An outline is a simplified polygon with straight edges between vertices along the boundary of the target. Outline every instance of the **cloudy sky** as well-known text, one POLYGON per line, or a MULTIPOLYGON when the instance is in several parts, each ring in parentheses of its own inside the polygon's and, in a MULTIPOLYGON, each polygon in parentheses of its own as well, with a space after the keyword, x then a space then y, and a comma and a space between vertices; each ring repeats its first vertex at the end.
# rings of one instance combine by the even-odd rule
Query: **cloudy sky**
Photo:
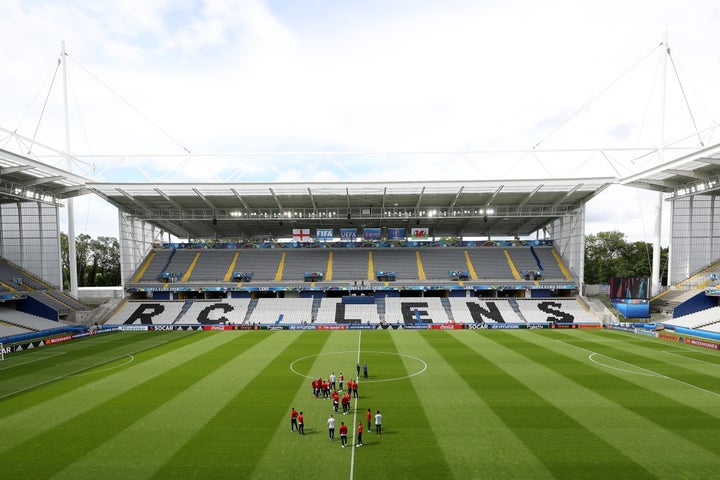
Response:
MULTIPOLYGON (((71 151, 79 160, 72 165, 73 172, 104 181, 324 181, 540 178, 627 175, 662 161, 652 150, 662 143, 677 147, 665 153, 665 159, 720 141, 711 129, 720 113, 720 37, 715 32, 720 22, 720 3, 709 1, 611 1, 346 0, 6 0, 0 3, 0 41, 5 45, 0 73, 0 128, 36 141, 20 143, 0 131, 0 147, 16 151, 30 150, 50 163, 65 167, 42 146, 65 149, 62 72, 57 66, 62 41, 66 47, 71 151), (661 45, 667 35, 670 57, 661 45)), ((632 240, 652 241, 656 195, 615 186, 588 204, 587 233, 618 229, 632 240)), ((76 233, 117 236, 116 213, 96 197, 76 200, 76 233)))

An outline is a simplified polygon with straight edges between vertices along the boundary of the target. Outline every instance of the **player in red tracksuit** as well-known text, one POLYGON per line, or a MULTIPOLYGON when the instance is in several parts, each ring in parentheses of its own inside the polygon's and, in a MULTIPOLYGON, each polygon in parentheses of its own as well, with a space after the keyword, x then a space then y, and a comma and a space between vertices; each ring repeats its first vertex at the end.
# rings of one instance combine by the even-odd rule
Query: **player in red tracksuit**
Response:
POLYGON ((358 426, 357 435, 357 445, 355 446, 359 447, 362 446, 363 425, 361 421, 358 426))
POLYGON ((344 449, 347 444, 347 426, 343 423, 345 422, 341 422, 341 425, 339 429, 339 432, 341 440, 341 444, 344 449))
POLYGON ((367 428, 369 432, 372 431, 371 422, 372 418, 372 414, 371 409, 368 408, 366 415, 367 424, 367 428))
POLYGON ((298 425, 298 433, 302 435, 305 435, 304 430, 304 419, 302 411, 298 415, 297 419, 298 425))
POLYGON ((332 394, 334 412, 338 413, 339 399, 339 395, 337 391, 335 389, 332 394))
POLYGON ((298 413, 293 407, 291 410, 291 431, 294 431, 296 427, 298 427, 297 419, 298 415, 298 413))
POLYGON ((351 394, 347 393, 342 397, 341 401, 343 410, 343 414, 347 414, 349 410, 350 395, 351 394))

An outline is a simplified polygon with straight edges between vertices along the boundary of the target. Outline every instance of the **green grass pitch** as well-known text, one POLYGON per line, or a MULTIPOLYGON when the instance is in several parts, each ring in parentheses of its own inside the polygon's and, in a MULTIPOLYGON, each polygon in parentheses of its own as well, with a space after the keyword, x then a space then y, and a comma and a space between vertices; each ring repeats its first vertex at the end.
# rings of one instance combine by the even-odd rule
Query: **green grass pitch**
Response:
POLYGON ((0 471, 5 479, 30 479, 335 479, 701 479, 720 478, 720 354, 710 351, 619 332, 603 331, 463 331, 331 331, 133 332, 109 334, 8 356, 0 365, 0 471), (353 434, 369 408, 383 413, 383 435, 364 432, 364 446, 344 449, 329 440, 326 423, 333 402, 312 397, 310 377, 343 372, 346 379, 354 376, 357 361, 368 363, 370 380, 360 379, 359 395, 349 415, 336 414, 337 426, 344 420, 353 434), (290 407, 304 411, 306 436, 290 433, 290 407))

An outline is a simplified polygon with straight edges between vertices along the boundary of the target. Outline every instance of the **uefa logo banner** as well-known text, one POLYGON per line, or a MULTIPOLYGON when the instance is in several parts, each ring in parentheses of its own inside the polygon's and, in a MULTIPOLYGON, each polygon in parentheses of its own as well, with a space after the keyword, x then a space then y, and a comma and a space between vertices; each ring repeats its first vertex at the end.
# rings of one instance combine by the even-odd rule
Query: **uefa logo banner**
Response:
POLYGON ((357 229, 355 228, 350 228, 348 229, 340 229, 340 240, 346 242, 352 242, 356 241, 357 237, 357 229))

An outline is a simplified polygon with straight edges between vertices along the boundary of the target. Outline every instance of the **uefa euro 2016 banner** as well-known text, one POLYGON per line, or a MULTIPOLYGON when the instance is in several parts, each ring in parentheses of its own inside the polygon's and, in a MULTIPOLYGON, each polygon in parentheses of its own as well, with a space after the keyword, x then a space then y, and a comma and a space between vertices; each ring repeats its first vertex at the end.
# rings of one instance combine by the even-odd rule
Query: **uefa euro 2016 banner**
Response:
POLYGON ((390 240, 401 240, 405 238, 405 228, 388 228, 387 231, 387 238, 390 240))

